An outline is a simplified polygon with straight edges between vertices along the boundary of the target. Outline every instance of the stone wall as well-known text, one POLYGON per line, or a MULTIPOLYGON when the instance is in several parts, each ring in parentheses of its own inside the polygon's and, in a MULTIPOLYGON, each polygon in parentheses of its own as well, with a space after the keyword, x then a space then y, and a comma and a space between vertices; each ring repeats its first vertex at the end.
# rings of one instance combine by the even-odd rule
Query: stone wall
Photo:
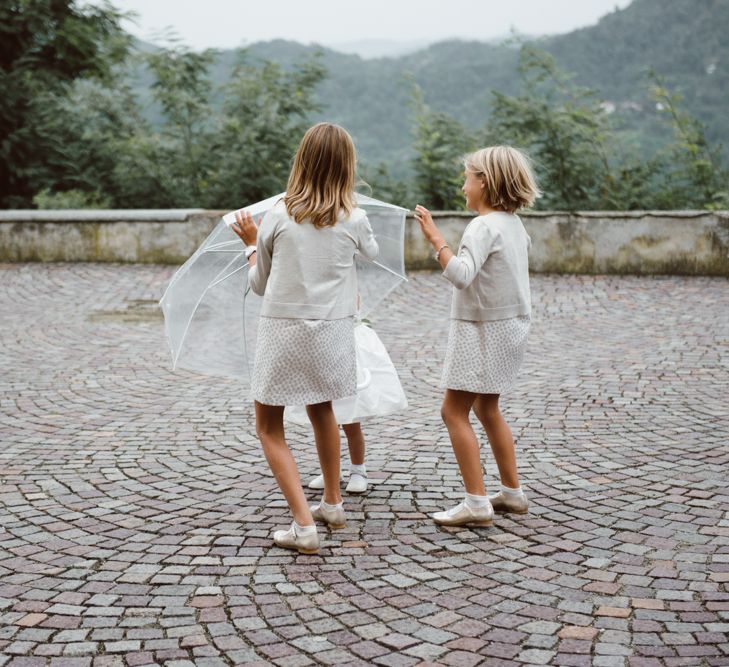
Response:
MULTIPOLYGON (((530 268, 536 272, 572 273, 667 274, 729 276, 729 212, 681 211, 612 212, 543 212, 524 214, 522 218, 533 242, 530 254, 530 268)), ((220 219, 221 211, 187 210, 47 211, 0 211, 0 262, 54 261, 129 262, 182 264, 220 219)), ((410 218, 406 226, 406 262, 409 269, 437 269, 430 247, 424 240, 414 219, 410 218)), ((456 247, 465 226, 472 217, 469 213, 439 212, 433 215, 452 247, 456 247)))
MULTIPOLYGON (((698 211, 643 211, 611 212, 532 212, 521 216, 533 243, 530 253, 530 268, 537 272, 601 274, 605 273, 628 274, 660 274, 729 276, 729 211, 714 212, 698 211)), ((410 225, 407 230, 407 263, 414 268, 428 268, 436 266, 427 255, 428 248, 416 226, 410 225)), ((438 215, 436 221, 451 245, 457 244, 464 226, 471 218, 470 214, 443 213, 438 215)))
POLYGON ((194 209, 171 210, 120 210, 48 211, 0 211, 0 261, 5 262, 125 262, 181 264, 190 256, 219 220, 221 213, 194 209))

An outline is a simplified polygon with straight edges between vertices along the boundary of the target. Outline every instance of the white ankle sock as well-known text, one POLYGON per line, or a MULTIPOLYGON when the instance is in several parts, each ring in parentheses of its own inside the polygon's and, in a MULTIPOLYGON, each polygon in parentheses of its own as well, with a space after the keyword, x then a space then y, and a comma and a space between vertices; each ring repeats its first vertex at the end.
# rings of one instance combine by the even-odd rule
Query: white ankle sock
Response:
POLYGON ((472 509, 487 507, 489 503, 488 496, 486 495, 477 495, 466 493, 465 496, 465 505, 472 509))
POLYGON ((522 489, 520 486, 516 488, 511 488, 501 484, 501 491, 504 495, 514 497, 514 498, 523 496, 524 494, 522 489))
POLYGON ((366 466, 364 463, 360 465, 350 464, 349 468, 350 470, 350 474, 357 474, 363 477, 367 477, 366 470, 366 466))
POLYGON ((305 535, 316 533, 317 529, 315 524, 303 526, 294 521, 294 529, 296 534, 304 536, 305 535))
POLYGON ((320 503, 321 508, 327 511, 332 511, 343 508, 343 502, 335 504, 331 504, 327 503, 322 499, 320 503))

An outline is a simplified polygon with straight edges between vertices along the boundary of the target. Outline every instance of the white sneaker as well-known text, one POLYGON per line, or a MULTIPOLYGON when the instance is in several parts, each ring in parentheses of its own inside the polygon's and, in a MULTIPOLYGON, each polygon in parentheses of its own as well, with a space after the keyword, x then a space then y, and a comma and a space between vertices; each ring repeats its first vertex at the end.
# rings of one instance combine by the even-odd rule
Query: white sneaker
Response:
POLYGON ((312 479, 308 484, 308 488, 319 490, 324 489, 324 480, 323 473, 312 479))
POLYGON ((488 526, 492 525, 493 520, 494 510, 489 502, 486 507, 474 508, 469 507, 463 502, 462 502, 455 507, 445 511, 432 514, 432 518, 437 524, 447 526, 456 526, 469 525, 488 526))
POLYGON ((279 547, 296 550, 300 553, 305 554, 315 554, 319 552, 319 539, 317 531, 306 535, 301 535, 297 534, 294 521, 291 526, 287 531, 281 530, 275 531, 273 537, 274 543, 279 547))
POLYGON ((346 488, 346 493, 363 493, 367 491, 368 486, 368 482, 367 477, 361 475, 356 473, 352 473, 349 481, 346 488))
MULTIPOLYGON (((319 490, 323 490, 325 485, 324 484, 324 480, 323 473, 312 479, 308 484, 308 488, 319 490)), ((340 485, 342 480, 344 472, 340 471, 340 485)))

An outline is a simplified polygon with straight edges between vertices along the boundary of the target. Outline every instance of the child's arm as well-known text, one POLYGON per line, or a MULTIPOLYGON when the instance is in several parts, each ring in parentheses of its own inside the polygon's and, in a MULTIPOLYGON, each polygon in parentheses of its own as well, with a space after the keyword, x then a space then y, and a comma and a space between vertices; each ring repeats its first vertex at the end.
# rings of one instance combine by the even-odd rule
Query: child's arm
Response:
POLYGON ((436 257, 443 271, 443 276, 447 279, 458 289, 463 289, 470 285, 488 256, 493 244, 493 241, 489 226, 481 225, 467 229, 463 236, 460 249, 458 255, 454 254, 446 242, 442 234, 435 224, 429 211, 424 207, 417 205, 415 215, 425 236, 436 252, 436 257))
POLYGON ((269 216, 267 213, 263 219, 259 219, 258 227, 249 212, 236 211, 236 222, 231 227, 246 245, 255 245, 257 250, 248 257, 249 266, 248 281, 251 288, 254 293, 261 296, 264 294, 271 266, 273 247, 273 223, 263 224, 269 216))
POLYGON ((451 250, 440 231, 435 224, 432 218, 430 211, 421 205, 417 205, 415 209, 415 216, 427 241, 431 244, 436 252, 436 259, 444 270, 449 260, 454 254, 451 250))
POLYGON ((452 254, 445 262, 443 276, 448 280, 458 289, 464 289, 471 284, 486 260, 493 243, 491 237, 490 231, 487 225, 482 224, 465 231, 462 238, 459 251, 457 255, 452 254))
POLYGON ((264 295, 272 264, 273 242, 275 227, 274 221, 266 221, 267 215, 261 223, 257 237, 257 249, 253 257, 255 257, 255 262, 250 269, 248 278, 250 287, 254 293, 260 296, 264 295))

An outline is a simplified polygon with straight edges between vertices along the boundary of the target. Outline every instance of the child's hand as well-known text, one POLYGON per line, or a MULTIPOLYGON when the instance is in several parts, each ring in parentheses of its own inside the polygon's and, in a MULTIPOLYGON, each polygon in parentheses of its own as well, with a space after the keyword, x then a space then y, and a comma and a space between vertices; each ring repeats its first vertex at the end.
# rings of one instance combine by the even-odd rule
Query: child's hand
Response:
POLYGON ((419 223, 422 231, 427 240, 433 245, 438 245, 443 243, 443 237, 433 220, 430 211, 426 208, 418 204, 415 209, 415 218, 419 223))
POLYGON ((249 211, 236 210, 235 214, 236 222, 231 225, 231 229, 239 236, 246 245, 255 245, 257 240, 257 227, 261 224, 262 218, 259 218, 257 225, 249 211))

